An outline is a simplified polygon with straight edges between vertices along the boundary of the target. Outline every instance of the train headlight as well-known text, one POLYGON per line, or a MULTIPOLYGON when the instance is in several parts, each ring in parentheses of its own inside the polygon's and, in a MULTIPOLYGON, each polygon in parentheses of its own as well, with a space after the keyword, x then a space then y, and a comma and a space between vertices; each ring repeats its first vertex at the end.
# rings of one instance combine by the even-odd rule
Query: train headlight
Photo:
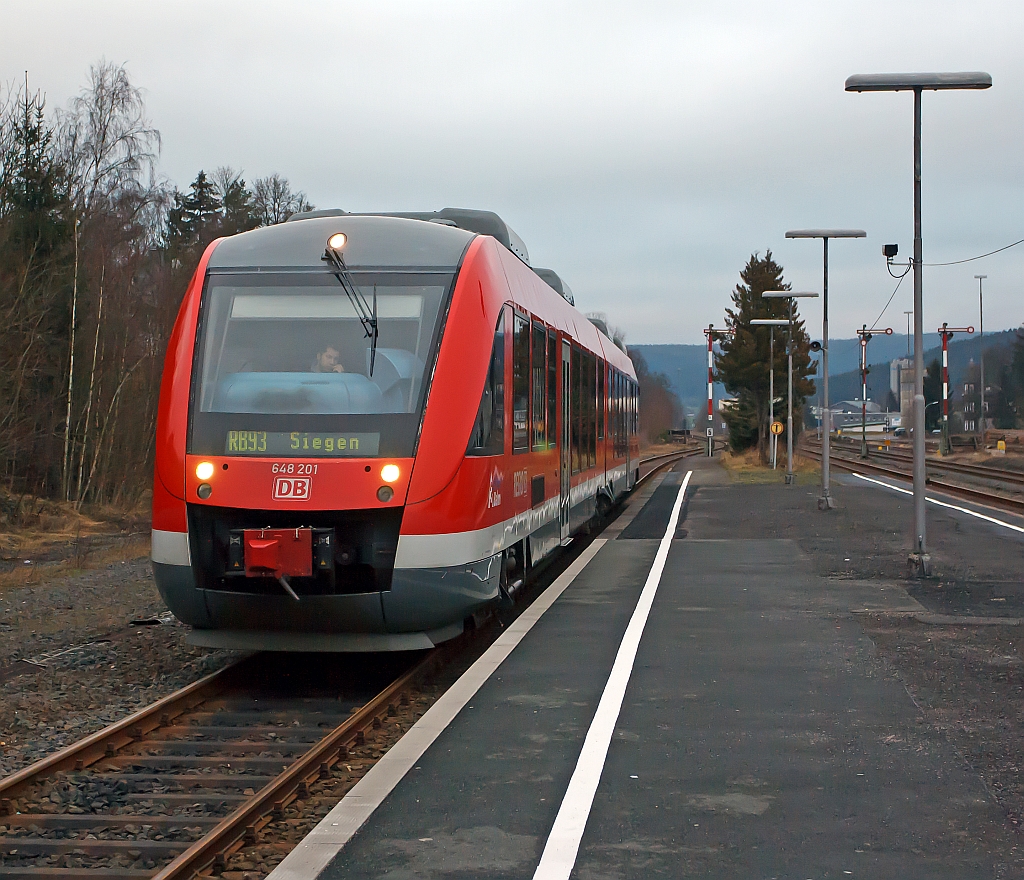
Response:
POLYGON ((400 471, 397 465, 393 464, 387 464, 382 467, 380 474, 382 480, 386 483, 394 483, 399 479, 400 471))
POLYGON ((201 461, 196 467, 196 475, 199 480, 204 481, 209 480, 213 475, 215 468, 213 463, 208 461, 201 461))
POLYGON ((327 245, 331 250, 340 250, 344 248, 347 242, 347 235, 341 231, 337 233, 333 234, 328 238, 327 245))
POLYGON ((377 494, 378 500, 385 503, 391 500, 394 494, 393 489, 389 486, 383 486, 378 489, 377 494))

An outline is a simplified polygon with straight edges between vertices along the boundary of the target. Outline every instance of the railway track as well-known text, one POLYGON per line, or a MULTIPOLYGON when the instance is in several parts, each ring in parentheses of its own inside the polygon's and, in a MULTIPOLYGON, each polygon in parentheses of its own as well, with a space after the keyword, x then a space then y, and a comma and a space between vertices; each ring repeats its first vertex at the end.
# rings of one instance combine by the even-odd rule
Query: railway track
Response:
POLYGON ((402 656, 385 658, 371 674, 355 669, 355 657, 329 657, 314 665, 267 654, 248 657, 7 778, 0 782, 0 876, 13 880, 114 880, 118 878, 186 878, 220 861, 235 848, 258 837, 262 827, 308 793, 309 784, 326 775, 403 703, 409 702, 411 686, 439 662, 441 652, 434 651, 414 663, 402 656))
MULTIPOLYGON (((0 877, 9 880, 180 880, 226 869, 233 854, 257 843, 267 825, 300 812, 315 783, 329 778, 380 730, 413 703, 424 702, 416 687, 466 645, 463 638, 412 660, 404 655, 377 656, 370 671, 363 655, 327 655, 311 659, 267 654, 253 655, 206 677, 0 781, 0 877)), ((640 483, 683 459, 704 453, 703 445, 642 459, 640 483)))
MULTIPOLYGON (((899 453, 886 453, 879 455, 869 455, 868 459, 852 456, 841 447, 830 450, 830 462, 835 466, 851 472, 859 471, 904 479, 912 479, 912 457, 899 453)), ((969 486, 928 475, 926 481, 927 485, 951 495, 1016 512, 1024 512, 1024 497, 1005 494, 992 486, 969 486)), ((926 470, 964 475, 977 480, 1024 486, 1024 480, 1018 472, 1005 472, 998 469, 937 460, 929 456, 926 460, 926 470), (1003 473, 1009 474, 1013 479, 1003 478, 1003 473)), ((801 444, 800 453, 821 461, 820 444, 801 444)))
MULTIPOLYGON (((928 455, 926 459, 927 467, 931 470, 960 474, 979 479, 1001 482, 1006 484, 1024 486, 1024 472, 987 465, 952 461, 947 457, 928 455)), ((869 459, 876 461, 892 461, 912 466, 913 453, 896 450, 882 453, 869 449, 869 459)), ((859 443, 855 446, 844 442, 841 447, 849 456, 856 448, 856 454, 859 455, 859 443)))

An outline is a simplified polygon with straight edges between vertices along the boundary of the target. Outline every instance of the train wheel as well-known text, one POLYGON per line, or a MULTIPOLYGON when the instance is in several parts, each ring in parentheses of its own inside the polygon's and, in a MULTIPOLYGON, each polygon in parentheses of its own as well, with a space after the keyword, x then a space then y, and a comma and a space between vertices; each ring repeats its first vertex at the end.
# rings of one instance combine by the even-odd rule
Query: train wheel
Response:
POLYGON ((499 588, 503 601, 509 604, 514 603, 515 597, 525 583, 525 557, 523 544, 519 543, 503 551, 500 569, 499 588))

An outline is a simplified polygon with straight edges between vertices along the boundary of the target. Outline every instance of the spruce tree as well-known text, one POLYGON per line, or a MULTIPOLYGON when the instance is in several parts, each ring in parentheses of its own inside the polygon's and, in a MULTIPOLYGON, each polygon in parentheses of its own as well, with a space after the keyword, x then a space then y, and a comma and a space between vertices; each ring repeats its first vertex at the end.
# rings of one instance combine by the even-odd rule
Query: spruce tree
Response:
MULTIPOLYGON (((730 430, 730 442, 734 449, 743 449, 756 443, 762 463, 767 461, 770 413, 769 393, 770 379, 770 327, 750 326, 753 319, 786 319, 789 315, 789 301, 785 299, 763 299, 761 293, 771 290, 791 290, 790 285, 784 280, 783 269, 768 250, 763 258, 756 253, 750 257, 732 294, 733 307, 726 310, 726 325, 734 334, 722 339, 720 353, 716 358, 717 377, 737 400, 736 405, 721 412, 730 430)), ((794 412, 794 432, 799 433, 802 404, 814 391, 808 334, 794 304, 793 408, 794 412)), ((787 405, 787 328, 778 326, 775 330, 774 362, 775 380, 775 416, 784 422, 787 405)))

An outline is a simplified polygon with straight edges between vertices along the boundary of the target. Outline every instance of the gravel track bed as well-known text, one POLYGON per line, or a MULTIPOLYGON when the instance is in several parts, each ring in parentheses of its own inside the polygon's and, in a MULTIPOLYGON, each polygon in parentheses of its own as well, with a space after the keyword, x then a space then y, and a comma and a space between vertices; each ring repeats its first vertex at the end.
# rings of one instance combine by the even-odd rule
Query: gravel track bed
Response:
POLYGON ((190 647, 184 643, 187 629, 172 620, 158 625, 132 626, 131 620, 158 619, 166 610, 153 582, 149 560, 143 557, 0 592, 0 776, 6 776, 28 765, 231 662, 237 653, 190 647))

